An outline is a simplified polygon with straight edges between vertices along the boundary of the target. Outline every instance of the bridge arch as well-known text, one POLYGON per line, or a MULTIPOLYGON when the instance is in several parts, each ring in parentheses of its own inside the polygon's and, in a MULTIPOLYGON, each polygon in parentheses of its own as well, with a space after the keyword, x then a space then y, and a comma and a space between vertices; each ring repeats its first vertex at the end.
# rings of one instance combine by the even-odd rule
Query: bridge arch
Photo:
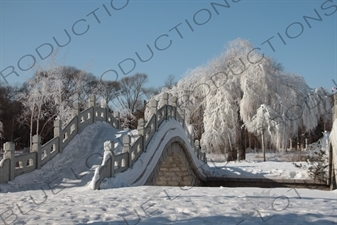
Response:
POLYGON ((200 173, 194 163, 192 157, 191 153, 187 150, 185 141, 178 136, 177 136, 170 139, 166 144, 157 163, 152 172, 149 176, 145 184, 147 185, 164 186, 203 186, 205 179, 200 173))

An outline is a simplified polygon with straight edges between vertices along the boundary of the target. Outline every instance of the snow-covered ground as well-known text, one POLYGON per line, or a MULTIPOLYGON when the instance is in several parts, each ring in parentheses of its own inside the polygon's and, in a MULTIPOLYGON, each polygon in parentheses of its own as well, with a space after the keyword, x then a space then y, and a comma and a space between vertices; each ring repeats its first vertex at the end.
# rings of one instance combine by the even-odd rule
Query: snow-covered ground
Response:
MULTIPOLYGON (((83 130, 67 147, 62 154, 58 155, 41 169, 15 178, 13 181, 0 185, 0 224, 124 224, 130 225, 141 224, 275 224, 332 224, 337 222, 337 191, 325 191, 281 188, 271 189, 249 188, 168 187, 152 187, 148 186, 116 188, 97 191, 90 190, 88 186, 92 178, 95 169, 102 160, 104 141, 111 140, 115 141, 115 153, 122 152, 121 137, 127 133, 135 135, 135 132, 119 131, 104 123, 99 122, 83 130)), ((245 162, 233 162, 226 165, 210 161, 208 166, 213 167, 213 171, 230 176, 257 176, 293 178, 301 178, 305 177, 304 171, 297 168, 290 163, 270 162, 262 163, 255 160, 248 154, 245 162)))
MULTIPOLYGON (((292 152, 278 153, 274 153, 270 152, 266 153, 267 162, 263 162, 263 157, 261 152, 255 153, 252 152, 246 153, 246 160, 226 162, 218 162, 224 159, 224 157, 214 156, 208 156, 209 159, 208 164, 214 170, 213 175, 225 177, 232 177, 259 178, 286 179, 311 179, 308 174, 307 169, 310 165, 304 161, 298 161, 294 162, 298 165, 300 164, 304 167, 300 168, 296 167, 292 161, 294 158, 298 159, 297 153, 299 152, 293 151, 292 152)), ((301 153, 299 154, 303 155, 306 153, 301 153)))
POLYGON ((2 202, 0 210, 1 219, 0 224, 53 224, 57 225, 64 224, 127 225, 144 224, 210 224, 214 225, 259 224, 310 224, 329 225, 337 223, 337 206, 336 191, 323 191, 300 189, 287 189, 283 188, 271 189, 249 188, 227 188, 187 187, 183 188, 175 187, 163 187, 141 186, 95 191, 79 189, 74 187, 58 190, 36 190, 8 193, 1 196, 2 202))
MULTIPOLYGON (((213 168, 217 168, 221 170, 215 170, 217 175, 217 176, 232 177, 250 178, 254 177, 257 178, 261 178, 266 177, 264 178, 285 179, 311 179, 308 174, 306 170, 299 168, 295 167, 295 165, 291 162, 273 162, 269 161, 265 162, 244 161, 240 162, 231 162, 221 163, 211 162, 210 165, 213 168)), ((302 164, 307 165, 307 162, 301 162, 302 164)))

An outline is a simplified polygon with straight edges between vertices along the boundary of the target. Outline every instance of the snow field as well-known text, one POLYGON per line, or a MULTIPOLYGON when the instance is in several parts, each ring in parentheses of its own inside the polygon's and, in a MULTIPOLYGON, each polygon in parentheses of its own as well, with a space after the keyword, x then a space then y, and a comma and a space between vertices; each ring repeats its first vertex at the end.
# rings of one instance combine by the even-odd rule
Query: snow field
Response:
POLYGON ((216 188, 194 187, 190 188, 142 186, 124 188, 110 189, 97 191, 83 190, 76 188, 68 188, 54 194, 50 191, 33 190, 16 193, 7 193, 5 197, 12 201, 6 201, 1 204, 1 219, 8 224, 96 224, 114 225, 121 224, 199 224, 227 224, 231 225, 242 224, 331 224, 337 222, 336 209, 337 204, 336 191, 329 192, 314 190, 278 188, 274 189, 246 188, 216 188))
MULTIPOLYGON (((208 158, 209 159, 208 164, 213 170, 213 174, 217 176, 228 177, 256 178, 260 178, 289 179, 311 179, 308 174, 307 169, 310 165, 306 162, 302 161, 295 162, 297 164, 302 164, 304 168, 299 168, 294 165, 294 162, 291 162, 284 161, 284 158, 291 158, 299 152, 277 153, 273 153, 269 152, 265 154, 268 161, 264 162, 262 157, 262 153, 246 153, 246 160, 235 161, 227 162, 218 162, 221 160, 225 161, 224 157, 220 157, 215 155, 209 155, 208 158)), ((304 154, 309 154, 307 153, 301 153, 304 154)))

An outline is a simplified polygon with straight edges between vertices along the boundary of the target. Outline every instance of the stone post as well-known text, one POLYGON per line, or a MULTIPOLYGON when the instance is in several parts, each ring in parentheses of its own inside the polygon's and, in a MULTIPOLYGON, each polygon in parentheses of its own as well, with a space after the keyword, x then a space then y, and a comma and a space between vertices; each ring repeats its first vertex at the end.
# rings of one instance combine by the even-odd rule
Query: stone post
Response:
POLYGON ((77 102, 73 102, 73 116, 78 116, 80 112, 80 110, 79 103, 77 102))
POLYGON ((15 144, 12 142, 7 142, 3 144, 4 152, 4 159, 9 159, 10 161, 9 165, 9 169, 8 174, 9 172, 9 177, 8 177, 10 181, 14 179, 15 171, 15 144))
POLYGON ((153 99, 150 101, 151 113, 154 117, 155 115, 155 131, 159 130, 158 129, 157 116, 158 112, 157 114, 158 108, 157 110, 158 102, 154 99, 153 99))
POLYGON ((163 105, 168 105, 169 103, 168 98, 169 100, 169 94, 165 92, 166 93, 163 93, 162 97, 163 105))
POLYGON ((120 129, 120 113, 117 111, 115 111, 114 114, 114 116, 117 122, 116 127, 118 129, 120 129))
POLYGON ((38 135, 34 135, 33 138, 32 152, 36 152, 36 169, 40 169, 41 167, 41 154, 42 156, 41 147, 41 137, 38 135))
POLYGON ((146 152, 145 144, 146 138, 145 126, 145 122, 143 118, 142 118, 138 120, 138 125, 137 127, 138 133, 141 137, 142 141, 141 139, 141 146, 142 152, 146 152))
POLYGON ((151 112, 151 114, 157 115, 157 112, 158 108, 157 110, 158 102, 154 99, 153 98, 150 102, 151 112))
POLYGON ((127 154, 128 156, 127 164, 128 168, 131 168, 132 165, 131 164, 132 159, 131 154, 131 148, 130 141, 131 143, 130 137, 129 135, 125 135, 124 137, 123 135, 123 151, 121 152, 125 153, 129 153, 127 154))
POLYGON ((106 99, 103 99, 103 97, 100 101, 100 107, 103 108, 107 108, 107 103, 106 99))
POLYGON ((176 121, 177 107, 177 97, 176 96, 172 96, 170 99, 170 103, 169 104, 174 107, 174 113, 173 111, 174 115, 173 116, 176 121))
POLYGON ((95 107, 96 102, 96 98, 95 95, 91 94, 89 97, 89 107, 95 107))
POLYGON ((108 115, 109 111, 107 106, 107 102, 106 99, 101 99, 100 102, 100 108, 106 109, 104 111, 105 121, 108 122, 108 115))
POLYGON ((186 116, 186 112, 184 109, 181 116, 183 120, 182 125, 185 130, 185 116, 186 118, 185 114, 186 116))
POLYGON ((165 113, 164 117, 166 117, 163 119, 167 120, 168 119, 168 115, 167 106, 169 103, 169 99, 168 101, 169 97, 169 94, 165 92, 162 96, 163 106, 165 106, 165 113))
POLYGON ((60 153, 62 153, 63 150, 62 145, 62 136, 61 138, 62 133, 61 120, 57 119, 54 122, 54 138, 58 138, 58 144, 57 149, 58 147, 57 151, 60 153))
POLYGON ((93 121, 91 122, 95 123, 96 121, 96 96, 94 95, 90 95, 89 100, 89 106, 90 108, 93 107, 93 121))
POLYGON ((195 145, 197 149, 197 158, 200 159, 200 152, 201 154, 200 149, 200 144, 199 140, 195 140, 195 145))
POLYGON ((76 125, 75 127, 76 131, 75 131, 78 135, 79 133, 80 117, 79 118, 80 110, 79 103, 77 102, 73 102, 73 116, 77 118, 76 121, 76 125))
POLYGON ((114 175, 114 166, 115 162, 114 147, 114 142, 110 141, 106 141, 105 143, 104 141, 104 152, 105 154, 109 154, 110 156, 110 160, 108 160, 107 165, 107 166, 109 170, 109 177, 113 177, 114 175))

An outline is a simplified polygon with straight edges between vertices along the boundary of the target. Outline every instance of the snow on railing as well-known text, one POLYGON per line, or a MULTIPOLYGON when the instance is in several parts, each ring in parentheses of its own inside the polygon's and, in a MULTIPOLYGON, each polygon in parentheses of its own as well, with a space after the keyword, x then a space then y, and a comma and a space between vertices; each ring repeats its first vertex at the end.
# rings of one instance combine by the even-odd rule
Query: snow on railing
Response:
POLYGON ((122 172, 132 167, 133 164, 141 154, 146 151, 148 145, 154 135, 162 122, 171 118, 177 120, 183 127, 194 152, 198 159, 206 163, 206 155, 201 150, 198 139, 194 143, 192 132, 188 128, 185 122, 185 115, 180 115, 176 104, 177 98, 172 96, 169 106, 168 94, 164 92, 162 101, 164 105, 158 110, 158 102, 153 99, 150 102, 151 114, 153 115, 145 125, 144 119, 139 119, 137 128, 139 136, 131 145, 130 142, 130 136, 126 134, 123 138, 123 154, 115 155, 113 151, 113 144, 109 144, 110 148, 104 143, 104 149, 109 152, 111 163, 105 163, 105 158, 100 166, 96 168, 94 177, 92 179, 90 186, 91 189, 96 190, 100 189, 100 185, 103 180, 110 177, 119 172, 122 172))
POLYGON ((74 103, 74 118, 62 129, 60 120, 54 120, 54 137, 43 145, 41 145, 41 137, 38 135, 33 136, 33 141, 31 151, 30 153, 18 156, 14 156, 15 146, 11 141, 4 144, 4 149, 5 153, 3 158, 0 163, 0 183, 4 183, 12 180, 17 176, 31 172, 36 169, 40 169, 44 165, 52 159, 59 153, 62 153, 63 149, 70 143, 70 141, 86 127, 97 121, 104 121, 116 128, 120 130, 119 113, 111 114, 107 108, 96 107, 96 99, 94 95, 90 96, 89 108, 81 112, 79 110, 78 103, 74 103))

